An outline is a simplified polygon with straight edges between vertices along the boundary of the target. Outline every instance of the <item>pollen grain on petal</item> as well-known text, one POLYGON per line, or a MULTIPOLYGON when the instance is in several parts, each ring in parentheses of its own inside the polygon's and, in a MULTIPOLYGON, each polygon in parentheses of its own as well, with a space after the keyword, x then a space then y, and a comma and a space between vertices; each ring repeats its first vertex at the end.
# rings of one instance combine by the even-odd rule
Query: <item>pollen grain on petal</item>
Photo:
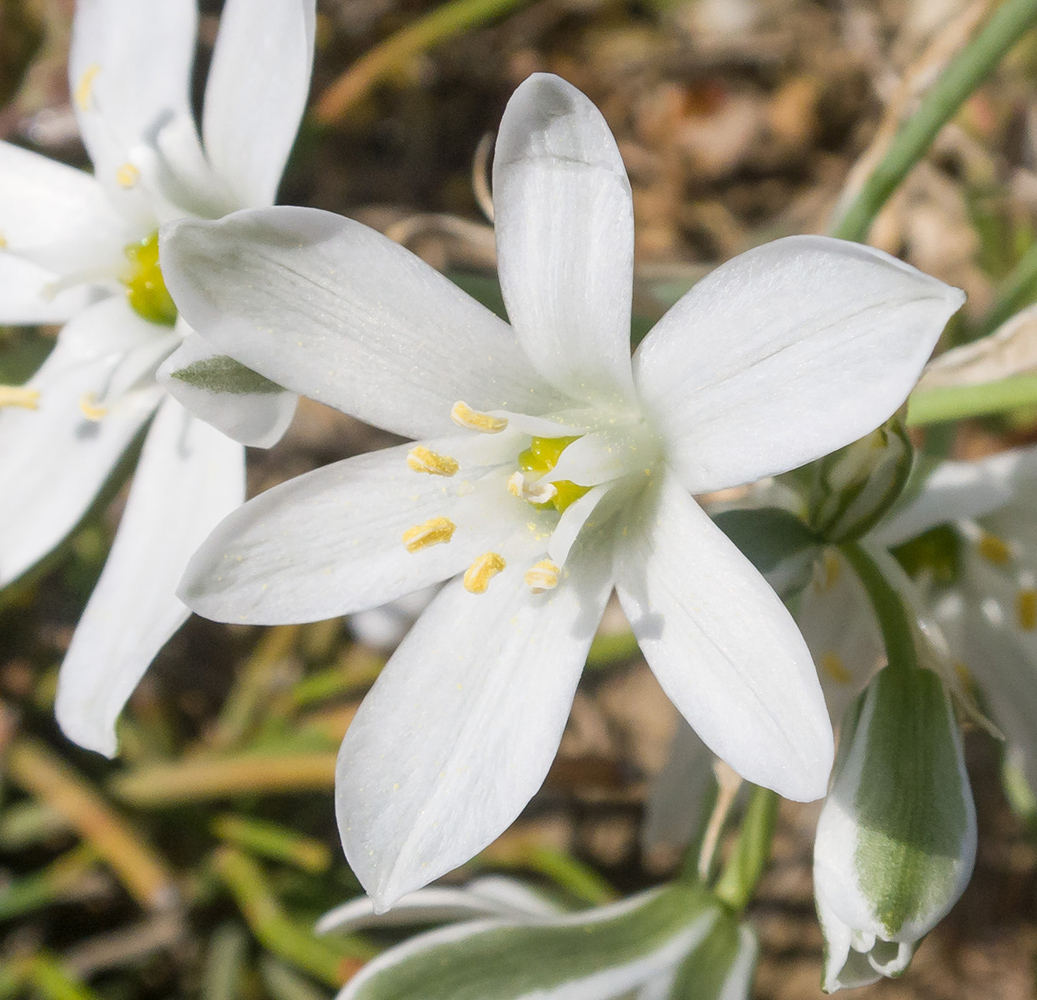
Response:
POLYGON ((92 96, 94 82, 102 67, 97 63, 92 63, 83 72, 75 88, 74 97, 75 104, 80 111, 86 112, 91 110, 93 105, 92 96))
POLYGON ((474 560, 464 574, 463 583, 465 589, 474 594, 480 594, 485 593, 492 578, 501 572, 506 566, 506 562, 500 554, 492 552, 487 552, 474 560))
POLYGON ((455 424, 465 428, 478 431, 482 433, 496 434, 505 430, 508 425, 508 419, 495 417, 489 414, 474 410, 462 401, 457 401, 451 409, 451 417, 455 424))
POLYGON ((120 166, 116 172, 115 179, 119 186, 125 189, 130 189, 134 187, 139 179, 140 175, 139 169, 130 162, 126 162, 120 166))
POLYGON ((411 528, 403 533, 402 539, 408 552, 414 553, 435 544, 446 543, 450 541, 456 528, 455 524, 446 517, 435 517, 411 528))
POLYGON ((109 411, 107 407, 98 403, 96 395, 92 392, 86 392, 79 398, 79 406, 83 416, 92 421, 100 421, 107 415, 109 411))
POLYGON ((1037 627, 1037 590, 1029 588, 1019 590, 1016 596, 1016 616, 1019 627, 1026 631, 1034 631, 1037 627))
POLYGON ((416 472, 446 477, 451 477, 459 471, 459 463, 454 459, 448 456, 441 455, 423 446, 418 445, 411 449, 407 456, 407 463, 410 469, 416 472))
POLYGON ((533 565, 524 575, 524 581, 533 594, 540 594, 555 588, 559 581, 561 570, 559 566, 550 560, 542 560, 533 565))
POLYGON ((23 386, 0 385, 0 408, 7 407, 16 407, 33 410, 38 409, 40 394, 39 390, 23 386))

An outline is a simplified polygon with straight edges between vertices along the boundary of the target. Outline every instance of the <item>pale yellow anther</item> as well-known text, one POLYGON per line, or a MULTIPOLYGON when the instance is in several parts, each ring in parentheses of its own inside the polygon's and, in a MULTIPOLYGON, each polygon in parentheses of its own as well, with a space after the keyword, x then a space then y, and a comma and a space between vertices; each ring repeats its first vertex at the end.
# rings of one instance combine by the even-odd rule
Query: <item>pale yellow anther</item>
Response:
POLYGON ((815 579, 814 584, 816 592, 825 593, 834 588, 838 582, 840 574, 840 566, 839 557, 832 550, 825 550, 819 572, 815 579))
POLYGON ((542 560, 530 568, 524 575, 524 580, 526 584, 534 594, 540 594, 553 589, 557 586, 561 571, 560 566, 549 560, 542 560))
POLYGON ((85 112, 91 110, 92 104, 92 93, 94 81, 101 69, 100 64, 92 63, 82 74, 74 92, 74 100, 79 110, 85 112))
POLYGON ((852 673, 846 666, 841 657, 835 651, 826 651, 821 658, 821 669, 829 678, 839 684, 845 685, 851 683, 853 679, 852 673))
POLYGON ((979 554, 988 561, 996 565, 1003 565, 1011 561, 1012 556, 1010 547, 1004 540, 997 536, 986 532, 976 543, 979 554))
POLYGON ((410 450, 407 456, 407 465, 415 472, 447 477, 455 475, 459 469, 459 463, 451 457, 440 455, 425 447, 419 445, 410 450))
POLYGON ((508 419, 495 417, 489 414, 474 410, 462 401, 458 401, 451 409, 451 417, 455 424, 465 428, 485 433, 494 434, 502 432, 508 425, 508 419))
POLYGON ((34 410, 38 408, 38 403, 40 396, 40 391, 23 386, 16 386, 0 385, 0 408, 7 407, 17 407, 34 410))
POLYGON ((475 595, 485 593, 491 580, 506 567, 506 563, 502 556, 496 553, 488 552, 476 558, 465 572, 463 580, 464 588, 475 595))
POLYGON ((513 496, 534 504, 546 504, 556 495, 557 489, 553 484, 535 485, 529 485, 522 472, 517 471, 507 480, 507 489, 513 496))
POLYGON ((2 232, 0 232, 0 250, 7 248, 8 244, 7 240, 2 232))
POLYGON ((960 661, 956 661, 953 666, 956 674, 964 690, 971 695, 975 695, 975 683, 972 674, 966 665, 960 661))
POLYGON ((414 526, 403 533, 402 539, 408 551, 412 553, 419 551, 432 545, 449 542, 456 528, 455 524, 446 517, 435 517, 419 525, 414 526))
POLYGON ((126 189, 130 189, 134 187, 139 179, 140 175, 140 171, 132 163, 126 162, 116 170, 116 180, 120 187, 126 189))
POLYGON ((87 392, 82 395, 79 400, 79 406, 82 413, 86 419, 93 421, 99 421, 105 417, 109 411, 107 407, 98 403, 95 394, 91 392, 87 392))
POLYGON ((1016 595, 1016 611, 1017 621, 1020 628, 1027 631, 1034 631, 1037 627, 1037 590, 1031 589, 1021 589, 1016 595))

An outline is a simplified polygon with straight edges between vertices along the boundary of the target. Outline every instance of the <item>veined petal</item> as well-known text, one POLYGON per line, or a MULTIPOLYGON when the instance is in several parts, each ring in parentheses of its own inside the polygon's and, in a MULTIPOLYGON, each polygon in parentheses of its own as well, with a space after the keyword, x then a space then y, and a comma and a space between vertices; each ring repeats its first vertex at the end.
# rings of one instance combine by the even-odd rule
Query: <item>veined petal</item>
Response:
POLYGON ((244 453, 241 446, 183 409, 175 400, 165 399, 149 431, 112 551, 79 623, 60 672, 54 712, 66 736, 83 747, 114 757, 117 747, 115 724, 120 712, 153 658, 190 613, 173 593, 189 556, 217 522, 244 500, 244 453))
POLYGON ((180 346, 158 369, 156 378, 182 405, 238 442, 253 447, 271 447, 278 442, 292 421, 298 398, 295 394, 283 390, 216 351, 198 334, 190 332, 180 346))
MULTIPOLYGON (((199 614, 218 620, 270 624, 322 620, 382 604, 462 572, 478 555, 496 547, 528 505, 508 495, 503 482, 496 482, 487 503, 482 502, 479 485, 487 470, 464 462, 453 478, 415 473, 408 465, 409 444, 337 462, 286 482, 256 497, 221 523, 189 563, 179 594, 199 614), (452 527, 451 540, 409 552, 402 538, 407 530, 435 519, 446 519, 452 527)), ((464 438, 426 443, 433 452, 463 460, 464 438)))
POLYGON ((162 397, 157 385, 134 391, 119 398, 99 421, 87 419, 81 408, 81 401, 101 397, 118 362, 118 355, 84 357, 75 327, 87 328, 112 316, 105 301, 87 310, 67 326, 53 351, 28 385, 40 392, 37 410, 7 408, 0 412, 0 478, 6 485, 0 493, 0 585, 9 583, 54 548, 79 521, 107 479, 117 461, 162 397), (74 336, 66 339, 63 334, 71 330, 74 336))
POLYGON ((229 184, 240 207, 261 207, 274 203, 280 179, 304 111, 312 69, 315 20, 315 0, 228 0, 221 14, 220 27, 206 86, 203 126, 205 152, 214 170, 229 184))
POLYGON ((448 584, 426 610, 384 669, 350 726, 340 752, 336 783, 336 811, 348 861, 380 911, 397 899, 465 862, 506 829, 541 785, 558 746, 585 657, 611 589, 611 579, 598 549, 578 546, 570 557, 566 574, 554 590, 534 596, 526 586, 519 566, 500 574, 483 594, 468 593, 459 579, 448 584))
POLYGON ((889 417, 906 398, 947 321, 965 299, 963 293, 874 248, 818 236, 797 236, 774 241, 732 259, 699 282, 664 316, 634 354, 635 381, 643 403, 665 441, 670 463, 684 487, 694 494, 737 485, 800 466, 857 439, 889 417))
POLYGON ((58 275, 79 272, 96 273, 101 280, 117 276, 119 269, 125 266, 124 247, 134 239, 147 234, 134 231, 114 209, 101 185, 90 174, 5 142, 0 143, 0 255, 6 261, 13 254, 27 256, 34 263, 58 275))
POLYGON ((833 755, 831 727, 811 657, 790 615, 757 571, 667 472, 640 501, 644 507, 617 539, 616 588, 643 653, 667 694, 709 748, 746 778, 794 800, 812 800, 824 796, 833 755))
POLYGON ((633 211, 629 181, 615 141, 599 111, 587 97, 562 79, 548 74, 535 74, 519 86, 508 103, 499 130, 493 166, 495 224, 501 286, 510 319, 529 358, 545 378, 575 398, 633 399, 630 360, 630 325, 633 267, 633 211))
POLYGON ((69 62, 69 80, 79 127, 99 180, 119 207, 129 215, 142 212, 133 161, 136 147, 156 144, 159 131, 186 123, 193 132, 188 90, 196 42, 197 0, 165 0, 158 4, 142 4, 134 0, 82 0, 77 4, 69 62))
POLYGON ((165 280, 184 317, 210 344, 273 381, 386 429, 414 439, 455 430, 449 411, 461 399, 476 410, 514 409, 534 415, 559 405, 559 398, 531 368, 508 326, 409 251, 354 221, 314 209, 281 207, 238 212, 215 223, 181 222, 163 231, 161 255, 165 280))
POLYGON ((9 325, 62 323, 89 305, 94 290, 82 285, 54 294, 56 275, 34 263, 0 251, 0 324, 9 325))

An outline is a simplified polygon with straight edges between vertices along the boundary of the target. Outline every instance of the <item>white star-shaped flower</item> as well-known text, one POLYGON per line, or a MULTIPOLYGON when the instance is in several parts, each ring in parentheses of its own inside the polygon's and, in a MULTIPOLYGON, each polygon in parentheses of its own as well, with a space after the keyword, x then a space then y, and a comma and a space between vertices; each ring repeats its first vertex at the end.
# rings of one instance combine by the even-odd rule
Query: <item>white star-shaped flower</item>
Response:
POLYGON ((759 247, 715 270, 669 311, 631 357, 629 347, 633 251, 632 195, 618 149, 601 115, 579 91, 554 76, 534 75, 514 93, 501 124, 494 164, 497 247, 510 327, 404 249, 355 222, 311 209, 270 209, 172 227, 162 247, 168 281, 187 318, 219 348, 265 376, 417 442, 328 466, 263 494, 222 522, 191 563, 180 593, 193 609, 218 620, 265 623, 316 620, 373 607, 437 581, 448 581, 392 657, 352 723, 340 753, 336 804, 348 860, 380 908, 467 860, 511 823, 541 784, 558 745, 584 659, 609 594, 615 587, 647 660, 667 693, 709 746, 749 779, 800 800, 823 796, 832 760, 831 727, 809 653, 789 614, 763 579, 690 497, 796 467, 855 439, 885 419, 903 401, 962 294, 879 251, 820 237, 795 237, 759 247))
POLYGON ((77 121, 95 170, 93 176, 7 143, 0 143, 0 324, 65 322, 54 350, 26 387, 0 387, 0 586, 13 581, 58 545, 83 516, 129 445, 153 415, 116 541, 76 632, 61 671, 56 709, 64 733, 82 745, 110 755, 116 751, 115 720, 154 655, 189 614, 174 593, 190 553, 221 518, 244 500, 243 443, 268 445, 279 437, 293 413, 295 398, 251 373, 226 363, 180 320, 162 279, 156 234, 160 223, 185 216, 213 218, 237 209, 271 204, 306 102, 312 58, 315 0, 227 0, 210 69, 200 142, 190 107, 190 83, 196 39, 197 0, 79 0, 73 28, 69 73, 77 121))

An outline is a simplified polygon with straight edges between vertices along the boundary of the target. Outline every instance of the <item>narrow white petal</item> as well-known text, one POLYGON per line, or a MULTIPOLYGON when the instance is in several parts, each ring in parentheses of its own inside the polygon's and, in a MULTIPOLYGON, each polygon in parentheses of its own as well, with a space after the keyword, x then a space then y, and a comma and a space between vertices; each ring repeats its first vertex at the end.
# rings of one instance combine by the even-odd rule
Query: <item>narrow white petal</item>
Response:
POLYGON ((260 207, 272 204, 302 116, 309 88, 313 56, 315 17, 315 0, 228 0, 222 11, 220 27, 206 86, 203 126, 205 152, 214 170, 229 184, 240 207, 260 207))
POLYGON ((336 808, 347 859, 379 909, 467 861, 506 829, 541 785, 558 746, 585 657, 612 585, 598 553, 585 549, 576 551, 558 588, 536 596, 525 586, 521 567, 512 567, 492 581, 485 594, 469 594, 458 579, 447 585, 405 639, 362 704, 342 744, 336 781, 336 808))
POLYGON ((634 360, 635 380, 643 403, 666 442, 669 460, 684 486, 694 493, 729 487, 791 469, 833 451, 868 432, 892 414, 910 392, 947 321, 965 299, 963 293, 873 248, 823 237, 801 236, 777 240, 736 257, 705 277, 668 312, 639 347, 634 360))
MULTIPOLYGON (((452 478, 416 473, 407 465, 408 444, 335 463, 284 483, 255 498, 220 524, 190 562, 179 594, 198 613, 217 620, 269 624, 320 620, 377 606, 462 572, 479 555, 500 545, 528 505, 510 496, 499 474, 488 485, 484 468, 465 466, 452 478), (412 552, 404 546, 403 532, 436 518, 447 518, 455 529, 449 540, 412 552)), ((464 438, 427 443, 433 451, 452 457, 463 456, 464 438)))
POLYGON ((192 133, 189 88, 196 40, 197 0, 168 0, 155 4, 143 4, 135 0, 84 0, 77 4, 69 62, 69 82, 80 130, 99 180, 123 211, 141 212, 139 184, 134 183, 133 173, 119 173, 126 164, 132 164, 137 147, 155 144, 160 131, 186 123, 192 133))
POLYGON ((118 354, 83 358, 77 327, 85 334, 112 314, 101 302, 70 323, 49 358, 27 385, 39 391, 38 410, 6 408, 0 412, 0 478, 6 485, 0 493, 0 584, 9 583, 54 548, 80 520, 107 479, 113 467, 160 400, 162 391, 156 386, 136 390, 121 397, 101 420, 91 421, 81 412, 81 399, 102 397, 118 361, 118 354))
POLYGON ((616 589, 644 654, 667 694, 707 745, 746 778, 794 800, 812 800, 824 795, 832 762, 832 731, 810 654, 790 615, 758 572, 677 483, 673 475, 668 473, 647 492, 639 520, 632 519, 617 544, 616 589))
POLYGON ((180 346, 159 368, 156 376, 159 383, 185 407, 235 440, 248 446, 268 448, 277 443, 287 429, 294 415, 298 397, 288 391, 249 391, 246 386, 223 391, 219 385, 207 387, 204 373, 205 365, 225 356, 214 349, 198 334, 190 332, 180 346), (192 372, 200 373, 194 381, 189 380, 192 372))
POLYGON ((0 251, 0 324, 8 325, 61 323, 69 319, 90 304, 93 290, 84 286, 70 288, 55 294, 56 274, 34 263, 0 251))
POLYGON ((494 156, 493 177, 495 224, 501 285, 510 319, 530 359, 545 378, 577 399, 598 397, 631 399, 630 326, 633 267, 633 211, 629 181, 615 141, 599 111, 585 95, 558 77, 535 73, 514 92, 502 119, 494 156))
POLYGON ((189 556, 215 524, 244 500, 244 453, 242 447, 184 410, 175 400, 167 399, 161 406, 147 437, 112 551, 80 621, 60 672, 55 711, 64 733, 77 744, 112 757, 116 751, 115 723, 121 710, 154 656, 190 613, 173 593, 189 556))
POLYGON ((476 410, 514 409, 534 415, 559 404, 558 398, 532 370, 509 327, 410 252, 354 221, 314 209, 279 207, 237 213, 214 223, 182 222, 164 230, 161 252, 165 279, 186 321, 218 349, 288 389, 326 403, 380 427, 414 438, 455 431, 449 411, 461 399, 476 410))

